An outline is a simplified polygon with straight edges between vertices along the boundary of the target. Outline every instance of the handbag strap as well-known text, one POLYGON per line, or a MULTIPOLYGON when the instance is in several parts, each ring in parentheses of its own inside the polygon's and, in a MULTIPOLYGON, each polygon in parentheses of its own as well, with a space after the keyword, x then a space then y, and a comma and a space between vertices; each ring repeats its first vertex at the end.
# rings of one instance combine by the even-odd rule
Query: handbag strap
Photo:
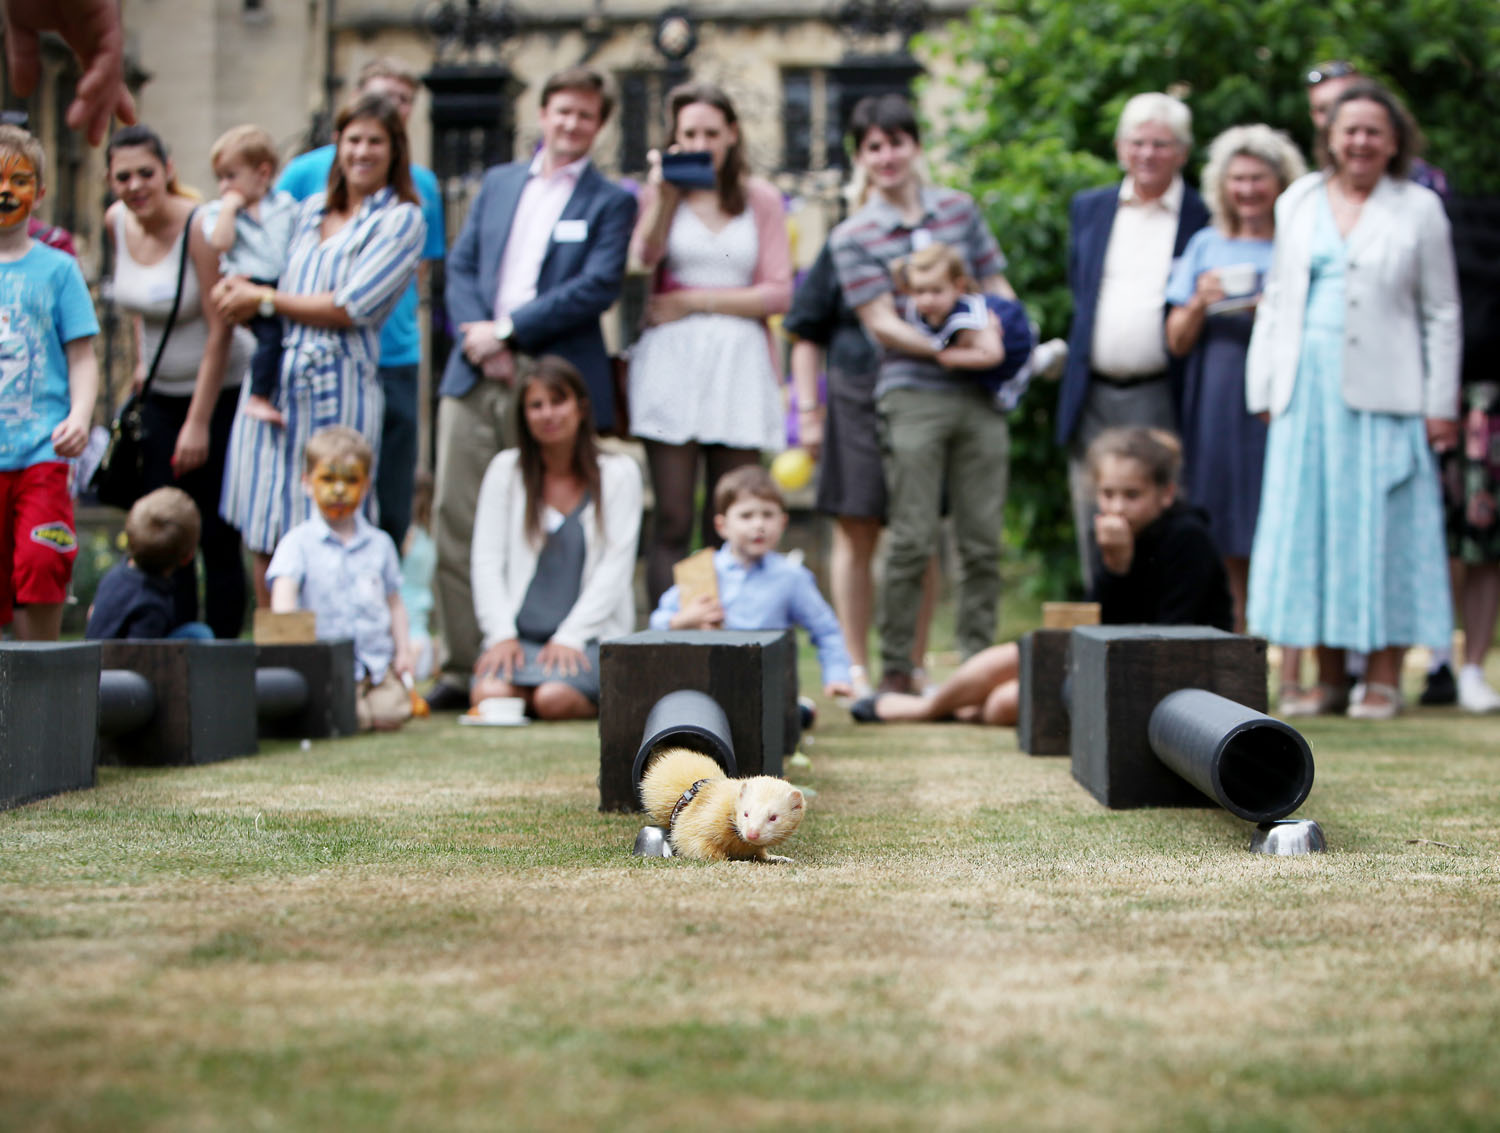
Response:
POLYGON ((140 393, 142 399, 146 396, 157 371, 169 337, 175 324, 180 307, 183 292, 192 227, 198 211, 196 207, 189 213, 182 235, 182 246, 179 257, 176 287, 172 306, 164 325, 163 332, 140 393))

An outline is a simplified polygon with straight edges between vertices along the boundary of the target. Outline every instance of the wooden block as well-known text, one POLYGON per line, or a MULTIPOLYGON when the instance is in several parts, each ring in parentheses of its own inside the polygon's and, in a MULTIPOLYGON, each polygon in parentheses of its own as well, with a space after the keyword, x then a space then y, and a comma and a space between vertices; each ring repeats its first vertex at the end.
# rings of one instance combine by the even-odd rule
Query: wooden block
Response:
POLYGON ((1068 707, 1063 698, 1063 687, 1068 675, 1070 629, 1042 628, 1023 635, 1019 642, 1019 714, 1017 728, 1018 747, 1030 755, 1069 755, 1071 750, 1071 726, 1068 707))
POLYGON ((254 613, 253 639, 256 645, 303 644, 316 642, 316 614, 312 611, 302 610, 280 613, 276 613, 269 610, 257 608, 254 613))
POLYGON ((100 646, 96 643, 34 643, 0 642, 0 810, 54 794, 92 787, 96 780, 100 646))
POLYGON ((256 667, 289 667, 301 673, 308 683, 308 701, 300 711, 274 719, 258 719, 259 735, 268 738, 321 738, 353 735, 358 731, 356 714, 353 641, 344 639, 307 643, 256 644, 256 667))
POLYGON ((1096 626, 1072 630, 1070 648, 1072 774, 1100 802, 1113 809, 1152 806, 1213 806, 1211 800, 1160 762, 1149 746, 1148 729, 1152 711, 1166 694, 1185 688, 1203 688, 1263 713, 1267 706, 1266 641, 1203 627, 1096 626))
POLYGON ((684 631, 644 631, 600 644, 600 810, 627 811, 638 809, 631 773, 649 711, 659 698, 676 689, 691 689, 707 693, 722 707, 728 719, 739 775, 782 775, 783 756, 794 748, 797 681, 794 631, 684 631))
POLYGON ((673 580, 678 589, 680 607, 685 607, 692 601, 704 595, 718 599, 718 590, 714 548, 706 547, 673 565, 673 580))
POLYGON ((248 641, 102 641, 102 668, 131 670, 152 681, 158 708, 149 722, 138 730, 99 741, 102 761, 151 766, 202 764, 255 753, 258 749, 254 682, 255 646, 248 641))
POLYGON ((1045 602, 1043 606, 1043 628, 1064 630, 1084 625, 1100 625, 1101 614, 1099 603, 1087 602, 1045 602))

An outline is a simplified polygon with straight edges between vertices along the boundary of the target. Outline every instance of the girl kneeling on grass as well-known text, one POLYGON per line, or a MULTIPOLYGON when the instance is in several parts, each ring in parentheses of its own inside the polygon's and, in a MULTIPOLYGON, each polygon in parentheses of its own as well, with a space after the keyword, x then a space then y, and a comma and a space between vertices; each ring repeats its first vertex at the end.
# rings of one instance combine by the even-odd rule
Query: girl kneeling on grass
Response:
MULTIPOLYGON (((1228 631, 1232 625, 1232 608, 1225 569, 1201 511, 1177 500, 1177 479, 1182 449, 1175 435, 1156 429, 1130 428, 1106 430, 1089 446, 1088 461, 1096 489, 1095 537, 1098 548, 1091 599, 1100 603, 1103 624, 1209 625, 1228 631)), ((933 721, 951 718, 997 725, 1014 725, 1018 714, 1019 649, 1013 642, 990 647, 967 660, 928 697, 890 693, 862 699, 850 707, 858 722, 933 721)))

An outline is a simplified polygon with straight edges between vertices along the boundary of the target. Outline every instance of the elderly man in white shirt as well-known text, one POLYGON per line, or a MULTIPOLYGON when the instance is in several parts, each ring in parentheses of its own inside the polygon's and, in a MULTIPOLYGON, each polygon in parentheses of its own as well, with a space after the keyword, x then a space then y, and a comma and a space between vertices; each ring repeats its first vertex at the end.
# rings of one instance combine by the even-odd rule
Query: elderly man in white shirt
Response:
POLYGON ((1116 151, 1125 176, 1121 184, 1077 194, 1070 205, 1069 283, 1074 295, 1074 316, 1069 338, 1069 355, 1060 390, 1056 439, 1069 451, 1069 477, 1084 584, 1092 582, 1094 494, 1083 456, 1092 440, 1107 427, 1152 426, 1176 430, 1182 364, 1169 358, 1164 337, 1165 288, 1173 264, 1192 234, 1210 221, 1199 193, 1184 184, 1180 175, 1191 145, 1191 113, 1182 101, 1162 93, 1142 93, 1127 101, 1116 130, 1116 151))

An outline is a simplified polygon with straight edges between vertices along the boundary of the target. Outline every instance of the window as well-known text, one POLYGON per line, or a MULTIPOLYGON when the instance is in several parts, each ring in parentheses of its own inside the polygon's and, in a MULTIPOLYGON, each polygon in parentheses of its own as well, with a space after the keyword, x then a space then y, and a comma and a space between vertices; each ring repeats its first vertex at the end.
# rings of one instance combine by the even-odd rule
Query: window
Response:
POLYGON ((875 60, 823 68, 787 68, 782 71, 783 169, 799 172, 848 167, 848 158, 843 142, 843 130, 854 105, 865 96, 892 93, 909 94, 912 80, 921 73, 921 66, 905 56, 887 60, 875 60))
POLYGON ((620 136, 619 169, 625 173, 643 173, 647 167, 647 152, 660 143, 663 99, 668 85, 666 75, 662 71, 638 70, 617 73, 616 79, 620 97, 620 136))

